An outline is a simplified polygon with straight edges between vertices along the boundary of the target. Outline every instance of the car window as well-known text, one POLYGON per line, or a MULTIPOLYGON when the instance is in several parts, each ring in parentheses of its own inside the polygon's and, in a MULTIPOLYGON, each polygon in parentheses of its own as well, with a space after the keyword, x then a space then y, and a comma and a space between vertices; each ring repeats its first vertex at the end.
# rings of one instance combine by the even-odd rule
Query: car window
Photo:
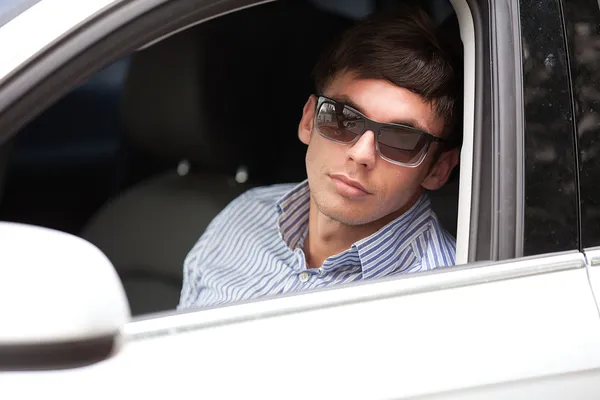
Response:
POLYGON ((600 32, 598 27, 600 23, 600 13, 599 2, 592 0, 578 0, 576 1, 563 1, 567 37, 568 53, 570 62, 574 107, 574 124, 577 134, 580 187, 580 195, 582 247, 586 248, 600 246, 600 93, 600 66, 597 61, 600 56, 600 32))
MULTIPOLYGON (((308 97, 315 92, 311 75, 317 57, 329 40, 355 21, 344 14, 298 2, 272 2, 219 17, 188 29, 125 57, 78 86, 26 126, 18 135, 8 166, 6 191, 0 213, 2 219, 50 227, 82 237, 100 248, 112 262, 122 279, 134 315, 174 309, 181 293, 184 261, 213 219, 235 198, 253 188, 301 182, 306 178, 305 156, 307 148, 297 139, 298 116, 308 97), (307 19, 324 28, 315 30, 303 23, 307 19), (283 19, 281 15, 296 15, 296 20, 283 19)), ((445 189, 430 194, 441 225, 453 236, 457 236, 458 171, 445 189)), ((442 7, 438 17, 446 22, 449 15, 442 7)), ((298 280, 308 282, 312 277, 298 273, 298 280)), ((440 29, 457 28, 451 22, 440 29)))

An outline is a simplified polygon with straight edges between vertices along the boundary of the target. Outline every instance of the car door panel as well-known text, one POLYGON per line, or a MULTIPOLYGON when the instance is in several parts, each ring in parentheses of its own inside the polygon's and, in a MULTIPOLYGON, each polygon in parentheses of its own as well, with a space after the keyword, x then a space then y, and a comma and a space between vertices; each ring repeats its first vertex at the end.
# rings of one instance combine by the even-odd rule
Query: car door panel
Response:
POLYGON ((383 399, 447 393, 447 397, 479 392, 487 385, 501 385, 492 390, 498 393, 511 388, 536 386, 546 377, 600 369, 600 319, 588 282, 583 255, 573 252, 553 256, 446 270, 439 273, 412 276, 193 312, 159 315, 133 322, 126 327, 127 337, 121 351, 105 362, 77 370, 18 374, 5 381, 0 375, 0 387, 21 387, 21 393, 31 395, 64 385, 62 398, 71 398, 96 382, 97 395, 167 396, 171 398, 195 393, 211 398, 306 398, 383 399))
POLYGON ((520 399, 525 400, 535 399, 554 400, 561 400, 573 398, 580 400, 596 400, 598 396, 598 383, 600 379, 600 368, 578 372, 541 378, 537 378, 486 386, 429 396, 417 397, 423 400, 478 400, 482 399, 491 400, 503 400, 507 399, 514 400, 520 399))

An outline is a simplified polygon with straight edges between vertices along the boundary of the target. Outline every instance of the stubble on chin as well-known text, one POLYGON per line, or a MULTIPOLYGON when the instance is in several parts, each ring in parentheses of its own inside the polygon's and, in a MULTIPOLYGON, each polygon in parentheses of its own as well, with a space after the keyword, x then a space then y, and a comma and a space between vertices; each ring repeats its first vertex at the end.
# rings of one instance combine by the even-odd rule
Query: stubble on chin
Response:
POLYGON ((378 219, 378 217, 371 212, 365 212, 364 208, 356 206, 339 204, 334 204, 337 202, 333 199, 328 199, 326 194, 322 192, 315 193, 311 192, 311 198, 310 203, 311 213, 316 212, 327 218, 333 223, 337 223, 348 226, 359 226, 368 224, 378 219))

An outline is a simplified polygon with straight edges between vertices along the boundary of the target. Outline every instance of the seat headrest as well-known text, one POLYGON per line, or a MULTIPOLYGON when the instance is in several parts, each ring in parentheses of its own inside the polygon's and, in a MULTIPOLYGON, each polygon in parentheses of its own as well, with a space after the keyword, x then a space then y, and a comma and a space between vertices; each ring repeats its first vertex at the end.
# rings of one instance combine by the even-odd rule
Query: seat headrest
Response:
POLYGON ((230 159, 226 141, 218 140, 218 134, 207 134, 209 127, 208 121, 204 118, 206 106, 200 92, 202 84, 199 69, 202 65, 201 60, 201 36, 193 29, 178 34, 145 50, 135 53, 132 57, 123 93, 123 109, 124 123, 130 140, 142 150, 158 158, 177 161, 183 159, 211 164, 217 164, 230 159))
POLYGON ((186 159, 196 166, 231 170, 245 164, 253 172, 277 169, 281 162, 294 163, 304 169, 303 155, 306 149, 297 138, 297 128, 304 103, 313 90, 311 71, 323 44, 350 21, 319 9, 309 3, 296 1, 276 1, 229 14, 204 23, 179 33, 133 55, 128 76, 125 83, 123 104, 124 122, 131 141, 152 156, 175 161, 186 159), (312 23, 324 27, 317 31, 312 23))

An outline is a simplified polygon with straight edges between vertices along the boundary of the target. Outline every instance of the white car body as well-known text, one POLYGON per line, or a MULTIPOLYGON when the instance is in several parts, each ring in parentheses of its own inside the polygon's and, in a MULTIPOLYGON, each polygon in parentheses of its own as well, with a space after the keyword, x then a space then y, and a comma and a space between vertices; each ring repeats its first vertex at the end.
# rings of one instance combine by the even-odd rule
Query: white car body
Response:
MULTIPOLYGON (((111 357, 95 364, 72 369, 0 372, 0 399, 60 398, 64 399, 129 397, 140 398, 281 399, 481 399, 600 399, 600 318, 598 301, 600 281, 597 265, 600 253, 573 251, 506 261, 472 264, 426 273, 198 311, 165 313, 136 319, 123 325, 119 345, 111 357)), ((43 0, 0 28, 0 98, 3 94, 2 85, 18 69, 27 68, 46 47, 118 0, 43 0)), ((66 281, 57 279, 55 291, 69 293, 66 281)), ((468 244, 468 235, 458 240, 468 244)))

